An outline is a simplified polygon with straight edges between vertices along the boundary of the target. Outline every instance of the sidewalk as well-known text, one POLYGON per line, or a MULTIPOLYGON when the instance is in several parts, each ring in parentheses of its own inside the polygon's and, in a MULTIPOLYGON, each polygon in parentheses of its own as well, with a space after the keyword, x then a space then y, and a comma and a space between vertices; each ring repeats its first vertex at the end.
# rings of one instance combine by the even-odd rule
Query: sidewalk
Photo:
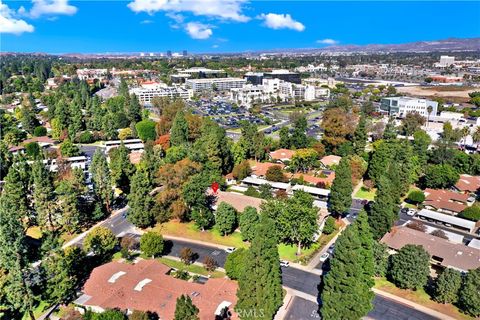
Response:
POLYGON ((372 291, 376 294, 397 302, 408 306, 412 308, 420 311, 433 317, 444 320, 454 320, 456 319, 449 316, 432 309, 423 306, 414 302, 389 293, 372 287, 372 291))

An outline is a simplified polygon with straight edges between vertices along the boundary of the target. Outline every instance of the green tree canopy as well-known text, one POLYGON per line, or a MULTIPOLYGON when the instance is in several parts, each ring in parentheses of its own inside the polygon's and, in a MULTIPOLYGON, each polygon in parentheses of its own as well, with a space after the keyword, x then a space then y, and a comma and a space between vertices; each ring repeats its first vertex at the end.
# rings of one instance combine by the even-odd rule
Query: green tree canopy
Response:
POLYGON ((409 244, 400 249, 397 254, 392 256, 390 269, 388 273, 389 277, 399 288, 406 289, 414 289, 414 290, 422 288, 426 285, 430 271, 429 269, 430 265, 430 257, 429 255, 422 246, 409 244))
POLYGON ((145 255, 153 258, 157 256, 161 255, 164 249, 164 241, 162 235, 154 231, 150 231, 145 233, 141 236, 140 243, 140 249, 145 255))

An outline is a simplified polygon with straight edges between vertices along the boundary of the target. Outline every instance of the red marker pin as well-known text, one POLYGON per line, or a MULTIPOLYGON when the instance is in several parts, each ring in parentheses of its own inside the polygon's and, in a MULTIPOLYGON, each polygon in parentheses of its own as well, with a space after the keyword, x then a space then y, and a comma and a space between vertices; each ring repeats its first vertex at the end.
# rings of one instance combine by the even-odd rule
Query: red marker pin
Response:
POLYGON ((219 188, 219 184, 217 182, 213 182, 211 186, 211 187, 215 194, 216 194, 219 188))

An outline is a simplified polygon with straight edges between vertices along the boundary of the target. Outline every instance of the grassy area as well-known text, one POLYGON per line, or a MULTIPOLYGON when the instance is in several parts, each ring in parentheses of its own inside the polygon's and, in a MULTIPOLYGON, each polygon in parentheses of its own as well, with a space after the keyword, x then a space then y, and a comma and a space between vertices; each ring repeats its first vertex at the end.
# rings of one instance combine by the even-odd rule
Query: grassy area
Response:
POLYGON ((417 303, 421 305, 452 317, 456 319, 461 319, 470 320, 474 318, 464 314, 459 311, 458 308, 451 304, 442 304, 434 302, 426 292, 422 289, 416 291, 410 290, 398 289, 395 285, 384 278, 375 278, 375 288, 379 289, 392 294, 411 301, 417 303))
POLYGON ((157 260, 166 265, 170 267, 187 271, 191 273, 207 276, 209 276, 209 275, 213 278, 221 278, 225 277, 225 273, 222 272, 217 270, 212 272, 207 271, 204 267, 197 265, 193 264, 189 265, 185 265, 183 262, 171 259, 164 257, 160 257, 162 258, 157 258, 157 260))
POLYGON ((214 227, 213 229, 206 231, 202 231, 197 228, 193 222, 185 223, 181 223, 177 221, 169 221, 169 222, 157 225, 154 229, 158 230, 162 234, 166 236, 174 236, 187 238, 202 241, 223 245, 228 246, 232 246, 238 248, 244 248, 248 247, 247 243, 243 242, 240 233, 236 232, 230 235, 226 236, 222 236, 218 230, 214 227))
MULTIPOLYGON (((47 302, 41 300, 39 304, 33 311, 35 318, 36 319, 42 315, 50 306, 47 302)), ((22 320, 30 320, 31 318, 29 314, 27 313, 25 313, 22 318, 22 320)))
POLYGON ((363 185, 357 192, 354 196, 356 198, 364 199, 369 200, 374 200, 375 195, 376 193, 376 189, 367 190, 363 185))

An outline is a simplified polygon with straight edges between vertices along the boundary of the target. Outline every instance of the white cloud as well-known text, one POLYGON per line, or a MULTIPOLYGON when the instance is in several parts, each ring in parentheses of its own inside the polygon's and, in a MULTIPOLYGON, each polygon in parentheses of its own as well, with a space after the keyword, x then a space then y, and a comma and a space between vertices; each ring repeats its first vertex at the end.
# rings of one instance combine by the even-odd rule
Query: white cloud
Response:
POLYGON ((151 24, 155 22, 152 20, 150 20, 146 19, 148 20, 144 20, 139 23, 142 24, 151 24))
POLYGON ((325 39, 315 41, 319 44, 331 45, 335 45, 339 43, 337 40, 327 38, 325 39))
POLYGON ((14 34, 19 35, 25 32, 34 32, 34 27, 23 20, 15 18, 15 12, 9 8, 6 4, 3 4, 0 0, 0 33, 10 33, 14 34))
POLYGON ((37 18, 43 15, 72 15, 77 12, 77 8, 74 6, 68 4, 68 0, 32 0, 33 6, 30 11, 29 15, 33 18, 37 18))
POLYGON ((262 14, 257 18, 264 20, 264 25, 269 28, 274 29, 290 29, 298 31, 302 31, 306 28, 302 23, 293 19, 290 14, 279 14, 269 13, 267 14, 262 14))
POLYGON ((194 39, 208 39, 213 33, 212 29, 207 25, 197 22, 190 22, 185 25, 185 29, 190 36, 194 39))
POLYGON ((183 15, 177 13, 169 12, 165 15, 175 21, 177 23, 183 23, 185 19, 183 15))
POLYGON ((212 48, 216 49, 219 48, 219 45, 215 44, 213 46, 212 44, 212 48))
POLYGON ((135 0, 127 5, 133 12, 146 12, 150 14, 160 11, 173 13, 190 12, 197 16, 205 16, 241 22, 246 22, 251 19, 242 13, 242 5, 248 0, 135 0))

